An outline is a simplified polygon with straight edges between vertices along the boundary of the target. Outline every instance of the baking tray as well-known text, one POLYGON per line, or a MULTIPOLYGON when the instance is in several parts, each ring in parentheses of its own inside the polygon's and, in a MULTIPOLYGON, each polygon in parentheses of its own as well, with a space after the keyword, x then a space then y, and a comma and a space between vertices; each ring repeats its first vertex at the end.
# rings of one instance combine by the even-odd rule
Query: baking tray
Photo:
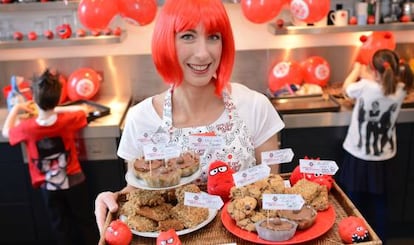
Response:
POLYGON ((269 98, 271 102, 275 107, 278 112, 282 114, 308 113, 323 112, 338 112, 340 109, 340 104, 330 95, 323 95, 318 94, 318 95, 293 96, 283 97, 279 97, 269 98))
POLYGON ((88 100, 75 100, 77 101, 73 101, 65 103, 59 106, 79 105, 87 105, 88 109, 88 114, 87 119, 88 123, 96 119, 110 114, 110 108, 101 104, 88 100))

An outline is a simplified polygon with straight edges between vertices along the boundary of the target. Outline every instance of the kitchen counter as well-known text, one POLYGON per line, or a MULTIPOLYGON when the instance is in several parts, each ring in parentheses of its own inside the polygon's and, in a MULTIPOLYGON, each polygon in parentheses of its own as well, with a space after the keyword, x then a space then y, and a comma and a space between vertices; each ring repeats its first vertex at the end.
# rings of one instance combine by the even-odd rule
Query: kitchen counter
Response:
MULTIPOLYGON (((88 127, 82 130, 81 135, 82 138, 109 138, 111 137, 120 138, 120 129, 123 118, 127 111, 131 101, 129 97, 111 96, 106 96, 98 98, 95 102, 110 107, 111 111, 110 115, 99 118, 89 123, 88 127)), ((339 100, 341 107, 338 112, 323 112, 307 113, 289 114, 281 115, 287 128, 301 128, 324 127, 348 126, 350 121, 352 111, 350 107, 345 105, 339 100)), ((407 123, 414 122, 414 108, 402 108, 396 123, 407 123)), ((2 129, 7 113, 7 108, 0 108, 0 126, 2 129)), ((8 142, 5 138, 0 135, 0 142, 8 142)))
MULTIPOLYGON (((285 128, 296 128, 329 127, 344 126, 348 126, 350 122, 352 111, 349 109, 342 106, 339 112, 329 112, 311 113, 291 114, 281 115, 284 121, 286 126, 285 128)), ((396 123, 407 123, 414 122, 414 108, 402 108, 396 123)))
MULTIPOLYGON (((95 138, 119 138, 121 133, 120 127, 123 119, 129 107, 131 100, 128 96, 123 97, 119 96, 102 96, 97 99, 93 101, 95 102, 104 105, 110 108, 110 114, 106 116, 96 119, 89 123, 88 126, 81 131, 80 136, 82 138, 92 139, 95 138)), ((7 108, 0 108, 0 128, 3 128, 4 121, 8 113, 7 108)), ((9 141, 0 134, 0 142, 7 142, 9 141)))
MULTIPOLYGON (((285 128, 303 128, 326 127, 334 127, 347 126, 349 125, 352 113, 352 102, 343 98, 336 96, 338 92, 336 88, 331 88, 330 92, 329 90, 324 92, 331 95, 333 98, 340 106, 339 110, 334 112, 315 112, 309 113, 285 114, 281 113, 286 126, 285 128)), ((409 123, 414 122, 414 91, 413 91, 407 95, 406 99, 403 104, 396 123, 409 123)))

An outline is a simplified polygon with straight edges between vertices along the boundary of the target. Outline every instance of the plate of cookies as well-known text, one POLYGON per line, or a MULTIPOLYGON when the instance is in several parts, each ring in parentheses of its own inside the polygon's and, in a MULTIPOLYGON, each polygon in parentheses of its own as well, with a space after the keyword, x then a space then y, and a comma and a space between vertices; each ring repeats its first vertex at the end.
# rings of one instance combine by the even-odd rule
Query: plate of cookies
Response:
POLYGON ((175 188, 189 183, 196 180, 201 174, 201 169, 199 155, 192 152, 184 152, 178 157, 165 160, 153 160, 149 161, 142 158, 134 161, 133 165, 133 169, 127 172, 125 177, 128 184, 138 188, 150 190, 158 190, 175 188))
POLYGON ((217 214, 217 209, 202 208, 184 205, 184 198, 185 192, 192 192, 197 193, 201 192, 200 188, 194 184, 187 184, 174 189, 164 190, 151 190, 137 189, 122 195, 118 200, 120 207, 118 211, 117 216, 129 226, 133 234, 144 237, 151 237, 156 238, 161 231, 172 229, 176 230, 177 235, 182 235, 190 233, 199 229, 207 225, 214 219, 217 214))
POLYGON ((335 222, 336 214, 334 208, 329 202, 327 188, 316 183, 303 179, 299 181, 292 187, 285 187, 283 182, 284 180, 279 174, 271 174, 266 178, 242 187, 233 187, 230 192, 231 199, 223 208, 221 214, 221 219, 225 228, 234 235, 248 241, 260 244, 294 244, 306 242, 316 238, 322 235, 332 228, 335 222), (287 194, 301 194, 306 204, 299 210, 265 210, 261 208, 262 193, 287 194), (286 222, 280 222, 280 220, 287 220, 296 224, 292 236, 283 240, 269 240, 262 237, 257 233, 257 225, 268 220, 279 220, 279 222, 273 222, 271 226, 273 230, 269 231, 272 235, 271 237, 280 237, 277 235, 289 232, 282 229, 292 229, 293 227, 287 225, 286 222))

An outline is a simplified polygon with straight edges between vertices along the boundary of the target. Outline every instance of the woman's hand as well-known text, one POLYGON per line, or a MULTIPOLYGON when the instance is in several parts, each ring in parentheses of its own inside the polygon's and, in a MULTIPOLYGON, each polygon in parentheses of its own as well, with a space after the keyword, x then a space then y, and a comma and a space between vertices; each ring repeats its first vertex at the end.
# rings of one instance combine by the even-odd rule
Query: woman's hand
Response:
POLYGON ((116 212, 118 209, 117 199, 118 197, 118 192, 115 192, 117 193, 106 191, 108 192, 103 192, 98 195, 95 201, 95 212, 96 222, 101 235, 102 234, 104 227, 106 218, 108 211, 112 213, 116 212))

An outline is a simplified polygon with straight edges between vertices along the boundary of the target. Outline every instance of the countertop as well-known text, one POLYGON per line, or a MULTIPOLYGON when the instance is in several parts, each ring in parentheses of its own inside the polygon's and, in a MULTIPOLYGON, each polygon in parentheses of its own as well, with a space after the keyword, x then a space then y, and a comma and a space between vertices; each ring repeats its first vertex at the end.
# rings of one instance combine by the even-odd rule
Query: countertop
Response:
MULTIPOLYGON (((129 107, 131 100, 131 98, 127 96, 101 96, 93 101, 100 104, 104 105, 110 108, 110 114, 106 116, 96 119, 89 123, 87 127, 83 129, 80 133, 80 138, 119 138, 122 130, 120 130, 123 119, 129 107)), ((0 128, 3 128, 4 122, 8 112, 6 108, 0 108, 0 128)), ((7 142, 9 141, 0 134, 0 142, 7 142)))
MULTIPOLYGON (((339 92, 338 88, 332 87, 323 92, 332 97, 340 106, 339 111, 333 112, 315 112, 309 113, 287 114, 281 114, 286 126, 285 128, 296 128, 329 127, 335 127, 348 126, 350 122, 352 113, 352 102, 343 98, 343 97, 337 95, 342 95, 342 92, 339 92)), ((402 106, 401 110, 397 119, 397 123, 409 123, 414 122, 414 91, 411 91, 407 96, 402 106)))

